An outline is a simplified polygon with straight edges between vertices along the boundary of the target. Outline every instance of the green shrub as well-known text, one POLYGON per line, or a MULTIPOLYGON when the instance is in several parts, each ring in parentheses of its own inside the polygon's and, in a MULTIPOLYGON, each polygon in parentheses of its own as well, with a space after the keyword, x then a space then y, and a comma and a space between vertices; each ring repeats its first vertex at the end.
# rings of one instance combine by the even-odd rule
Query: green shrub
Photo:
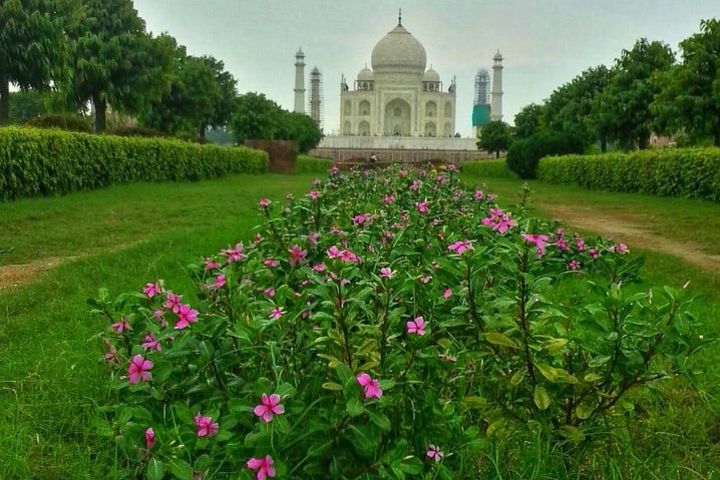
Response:
POLYGON ((628 153, 613 153, 598 155, 572 155, 542 158, 538 170, 538 178, 549 183, 573 184, 587 188, 625 192, 636 192, 667 196, 680 196, 720 201, 720 148, 711 148, 646 150, 628 153))
POLYGON ((522 178, 535 178, 536 174, 537 166, 541 158, 550 155, 558 155, 584 152, 584 143, 580 138, 564 132, 545 131, 541 131, 527 138, 514 141, 508 151, 507 158, 507 163, 510 169, 515 172, 522 178))
POLYGON ((505 159, 494 159, 492 160, 485 160, 469 161, 462 164, 461 169, 463 173, 477 175, 482 177, 501 178, 509 178, 514 179, 518 177, 514 172, 509 169, 505 159))
POLYGON ((296 159, 296 173, 325 173, 333 166, 333 160, 326 158, 320 158, 303 155, 298 155, 296 159))
POLYGON ((37 128, 55 128, 67 131, 91 133, 92 129, 90 122, 83 118, 76 115, 68 114, 48 114, 27 120, 24 125, 37 128))
POLYGON ((30 196, 63 194, 75 191, 100 188, 115 184, 139 181, 195 180, 218 177, 230 173, 263 173, 267 167, 267 155, 263 152, 241 147, 225 147, 187 143, 177 140, 116 137, 23 128, 0 129, 0 201, 30 196))
POLYGON ((113 129, 109 132, 112 135, 127 137, 142 137, 149 138, 166 137, 167 135, 160 131, 152 128, 144 127, 133 126, 131 127, 120 127, 113 129))

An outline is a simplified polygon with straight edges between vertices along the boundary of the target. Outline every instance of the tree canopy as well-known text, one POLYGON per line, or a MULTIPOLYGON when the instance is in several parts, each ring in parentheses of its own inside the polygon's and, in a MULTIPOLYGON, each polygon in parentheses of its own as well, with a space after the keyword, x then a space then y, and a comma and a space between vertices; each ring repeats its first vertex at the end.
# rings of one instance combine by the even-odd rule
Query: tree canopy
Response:
POLYGON ((68 44, 63 30, 65 18, 58 10, 64 7, 69 11, 69 3, 49 0, 3 0, 0 5, 0 126, 8 122, 9 118, 10 100, 9 84, 13 83, 24 89, 34 88, 39 89, 48 88, 53 81, 59 80, 67 75, 66 63, 68 50, 68 44))
POLYGON ((72 34, 72 67, 74 74, 69 89, 70 96, 80 105, 92 100, 95 113, 95 132, 105 131, 106 112, 108 104, 120 112, 137 114, 146 109, 151 102, 160 98, 166 92, 172 70, 173 49, 174 43, 166 36, 154 38, 145 31, 145 24, 134 8, 131 0, 81 0, 81 16, 72 34))
POLYGON ((480 134, 480 138, 477 144, 478 148, 490 152, 495 152, 496 158, 499 157, 500 152, 508 149, 512 141, 512 129, 507 123, 500 121, 492 121, 482 127, 480 134))

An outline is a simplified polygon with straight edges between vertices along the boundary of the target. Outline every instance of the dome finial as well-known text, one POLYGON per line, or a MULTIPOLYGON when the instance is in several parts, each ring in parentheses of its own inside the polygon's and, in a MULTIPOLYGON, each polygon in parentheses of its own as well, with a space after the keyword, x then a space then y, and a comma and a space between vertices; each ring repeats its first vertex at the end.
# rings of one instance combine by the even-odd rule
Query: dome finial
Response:
POLYGON ((402 11, 400 7, 398 17, 398 25, 402 26, 402 11))

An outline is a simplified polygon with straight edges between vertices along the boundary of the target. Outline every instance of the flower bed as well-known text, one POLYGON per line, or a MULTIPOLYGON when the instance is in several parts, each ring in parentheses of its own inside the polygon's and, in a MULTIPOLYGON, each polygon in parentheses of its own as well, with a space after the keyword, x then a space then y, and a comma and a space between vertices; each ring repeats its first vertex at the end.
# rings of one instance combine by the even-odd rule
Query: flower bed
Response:
MULTIPOLYGON (((115 402, 106 407, 106 431, 116 438, 127 476, 194 478, 379 478, 476 479, 488 472, 487 452, 493 443, 519 433, 542 437, 562 451, 588 455, 613 432, 616 420, 632 414, 633 391, 646 391, 649 384, 672 375, 702 343, 695 331, 699 323, 687 313, 682 293, 668 288, 639 293, 627 287, 636 278, 642 259, 629 257, 627 246, 600 239, 584 239, 538 220, 501 210, 490 193, 463 188, 451 166, 448 172, 397 170, 342 174, 333 169, 328 180, 316 180, 307 196, 277 204, 263 198, 259 204, 267 219, 249 244, 238 243, 189 267, 198 289, 181 295, 159 280, 112 300, 105 291, 92 305, 107 321, 105 359, 111 368, 115 402)), ((507 455, 511 458, 524 448, 521 442, 507 455)))

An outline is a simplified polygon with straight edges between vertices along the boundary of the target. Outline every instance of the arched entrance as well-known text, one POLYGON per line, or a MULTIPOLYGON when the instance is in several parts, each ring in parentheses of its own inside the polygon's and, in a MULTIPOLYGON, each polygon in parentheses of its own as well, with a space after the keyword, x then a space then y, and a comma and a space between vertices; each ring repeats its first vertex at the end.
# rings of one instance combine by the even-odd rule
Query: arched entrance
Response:
POLYGON ((437 128, 435 123, 433 122, 427 122, 425 126, 425 136, 428 137, 433 137, 437 136, 437 128))
POLYGON ((363 136, 367 136, 370 135, 370 123, 364 120, 359 123, 358 131, 359 129, 359 135, 363 136))
POLYGON ((388 103, 385 108, 384 123, 384 135, 390 135, 409 136, 411 133, 411 109, 409 103, 401 99, 397 98, 388 103))

